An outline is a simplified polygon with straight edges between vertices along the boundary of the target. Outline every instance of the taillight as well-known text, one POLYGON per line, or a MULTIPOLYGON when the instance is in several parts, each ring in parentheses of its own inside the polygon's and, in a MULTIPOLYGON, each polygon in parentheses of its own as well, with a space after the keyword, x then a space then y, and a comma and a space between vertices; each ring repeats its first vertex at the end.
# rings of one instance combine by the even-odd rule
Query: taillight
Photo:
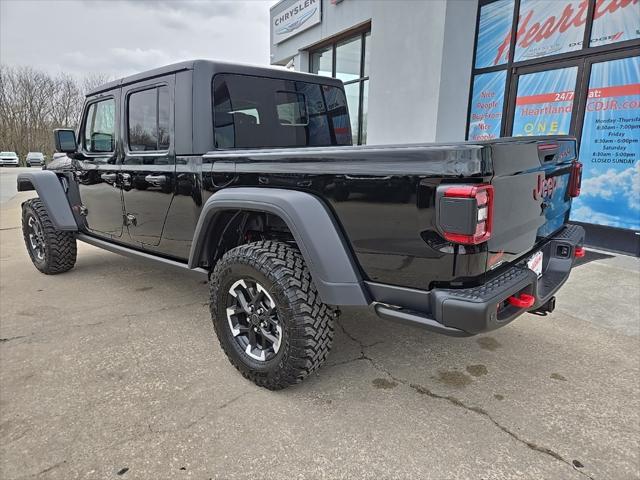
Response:
POLYGON ((483 243, 491 237, 493 214, 493 199, 494 191, 492 185, 464 185, 440 186, 443 190, 438 207, 438 222, 445 239, 451 242, 470 245, 483 243))
POLYGON ((581 187, 582 170, 583 166, 581 162, 575 161, 572 163, 572 167, 570 176, 568 192, 570 197, 577 197, 580 195, 581 187))

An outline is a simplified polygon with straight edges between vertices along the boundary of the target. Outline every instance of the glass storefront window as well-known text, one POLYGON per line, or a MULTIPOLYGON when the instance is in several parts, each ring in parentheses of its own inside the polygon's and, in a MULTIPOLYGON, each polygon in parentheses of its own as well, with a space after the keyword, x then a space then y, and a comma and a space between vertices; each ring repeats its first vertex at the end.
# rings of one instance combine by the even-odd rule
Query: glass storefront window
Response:
POLYGON ((370 43, 371 35, 368 31, 365 35, 365 42, 364 46, 365 50, 364 55, 364 64, 363 73, 364 77, 368 77, 369 76, 370 54, 370 43))
POLYGON ((636 0, 603 0, 596 2, 595 6, 593 24, 591 33, 590 46, 598 46, 603 45, 640 38, 640 6, 636 0))
POLYGON ((310 57, 310 72, 328 75, 341 79, 344 83, 348 106, 353 140, 353 144, 362 144, 366 143, 368 88, 370 65, 370 43, 371 35, 370 31, 364 31, 309 53, 310 57))
POLYGON ((502 115, 504 100, 506 78, 507 74, 506 70, 477 75, 475 76, 473 84, 473 92, 470 117, 469 120, 469 132, 468 136, 469 140, 491 140, 499 137, 501 132, 502 115))
POLYGON ((350 114, 351 127, 353 140, 353 144, 358 144, 358 129, 359 125, 358 120, 359 115, 353 113, 359 111, 360 83, 356 82, 345 85, 345 92, 346 94, 348 107, 350 114))
POLYGON ((365 80, 362 84, 363 91, 362 110, 362 143, 366 145, 367 131, 367 127, 368 105, 368 95, 369 81, 365 80))
POLYGON ((588 2, 584 0, 521 0, 514 61, 518 62, 582 49, 588 2))
POLYGON ((311 53, 311 59, 310 72, 313 73, 326 76, 332 76, 333 72, 333 52, 331 47, 330 47, 311 53))
POLYGON ((591 71, 580 148, 580 160, 583 164, 583 176, 581 194, 575 201, 572 213, 573 220, 636 230, 640 230, 640 169, 640 139, 637 134, 640 129, 640 58, 637 56, 593 64, 591 71))
POLYGON ((358 37, 351 39, 336 45, 336 72, 335 76, 345 82, 355 80, 361 77, 361 65, 362 43, 362 39, 359 35, 358 37))
POLYGON ((582 194, 573 201, 572 220, 640 231, 640 194, 637 187, 640 176, 640 117, 640 61, 638 46, 640 35, 640 0, 478 0, 478 23, 469 108, 467 138, 472 141, 490 139, 500 135, 531 136, 567 134, 580 136, 580 160, 584 163, 582 194), (504 111, 509 112, 509 118, 501 118, 504 111), (517 28, 511 29, 515 20, 517 28))
POLYGON ((483 68, 503 64, 507 62, 510 43, 514 4, 514 0, 498 0, 498 1, 482 6, 480 10, 475 64, 475 68, 483 68))
POLYGON ((532 136, 569 134, 570 128, 578 67, 570 67, 561 69, 543 71, 522 75, 518 78, 518 86, 512 132, 512 136, 532 136))

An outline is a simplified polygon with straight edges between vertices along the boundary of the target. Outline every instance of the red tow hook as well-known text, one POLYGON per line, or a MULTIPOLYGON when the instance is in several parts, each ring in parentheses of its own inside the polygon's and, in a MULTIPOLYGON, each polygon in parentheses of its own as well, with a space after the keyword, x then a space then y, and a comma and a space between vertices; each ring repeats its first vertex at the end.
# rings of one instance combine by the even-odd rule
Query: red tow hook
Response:
POLYGON ((581 258, 585 257, 586 253, 586 250, 582 247, 576 247, 575 250, 574 254, 575 258, 581 258))
POLYGON ((519 297, 515 295, 508 297, 507 301, 512 305, 519 308, 527 308, 532 307, 536 300, 534 296, 523 293, 521 293, 519 297))

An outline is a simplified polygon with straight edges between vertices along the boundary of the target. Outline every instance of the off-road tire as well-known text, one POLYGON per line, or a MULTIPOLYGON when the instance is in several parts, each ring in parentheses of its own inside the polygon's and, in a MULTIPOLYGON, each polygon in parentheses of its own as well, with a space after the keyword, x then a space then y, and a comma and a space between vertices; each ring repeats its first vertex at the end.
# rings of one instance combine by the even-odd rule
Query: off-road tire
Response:
POLYGON ((333 318, 334 311, 321 301, 304 260, 298 249, 283 242, 271 241, 260 241, 239 246, 229 251, 219 260, 210 276, 210 310, 215 331, 223 350, 233 365, 248 379, 260 386, 272 390, 278 390, 299 382, 320 367, 329 354, 334 334, 333 318), (272 360, 257 361, 245 353, 237 343, 231 331, 226 312, 228 288, 241 278, 248 278, 260 282, 275 301, 278 317, 283 331, 280 349, 272 360))
POLYGON ((41 272, 47 274, 57 274, 65 272, 73 268, 76 262, 77 250, 76 239, 72 233, 55 229, 47 211, 42 202, 39 198, 34 198, 23 203, 22 208, 22 226, 23 236, 27 250, 34 265, 41 272), (30 217, 34 217, 35 221, 40 222, 44 240, 44 259, 39 259, 34 254, 30 245, 28 221, 30 217))

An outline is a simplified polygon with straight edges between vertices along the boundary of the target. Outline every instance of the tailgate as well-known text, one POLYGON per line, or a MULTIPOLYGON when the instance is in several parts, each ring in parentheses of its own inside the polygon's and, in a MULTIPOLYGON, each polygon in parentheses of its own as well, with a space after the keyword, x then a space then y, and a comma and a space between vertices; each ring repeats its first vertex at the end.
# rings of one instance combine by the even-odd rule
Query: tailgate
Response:
POLYGON ((494 173, 492 184, 494 189, 493 230, 488 245, 487 269, 493 269, 506 262, 510 262, 532 250, 536 245, 560 229, 568 221, 571 204, 569 186, 573 162, 576 158, 576 140, 569 137, 538 137, 534 139, 508 139, 491 145, 491 157, 494 173))

